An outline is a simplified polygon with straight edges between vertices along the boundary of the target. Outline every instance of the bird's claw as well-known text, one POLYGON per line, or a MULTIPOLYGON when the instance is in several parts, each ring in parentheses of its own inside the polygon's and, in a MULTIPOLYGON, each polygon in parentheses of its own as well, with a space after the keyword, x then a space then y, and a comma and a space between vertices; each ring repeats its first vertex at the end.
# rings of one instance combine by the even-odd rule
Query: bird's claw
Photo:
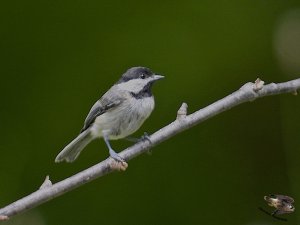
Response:
POLYGON ((127 169, 128 165, 126 161, 115 152, 114 151, 110 151, 110 156, 113 160, 112 165, 111 165, 113 169, 115 169, 119 171, 125 171, 127 169))
POLYGON ((110 156, 115 160, 119 162, 124 162, 126 161, 115 152, 114 151, 110 151, 110 156))
POLYGON ((150 142, 151 143, 150 137, 145 131, 144 133, 140 138, 130 137, 126 137, 125 139, 129 141, 137 143, 138 142, 146 141, 146 140, 150 142))
POLYGON ((145 133, 141 136, 140 141, 146 141, 146 140, 150 142, 151 143, 150 137, 147 132, 143 132, 145 133))
MULTIPOLYGON (((151 145, 152 143, 150 139, 150 136, 146 133, 148 132, 144 132, 144 136, 143 134, 141 138, 140 137, 141 141, 148 141, 151 145)), ((152 152, 150 148, 147 152, 148 155, 152 155, 152 152)))

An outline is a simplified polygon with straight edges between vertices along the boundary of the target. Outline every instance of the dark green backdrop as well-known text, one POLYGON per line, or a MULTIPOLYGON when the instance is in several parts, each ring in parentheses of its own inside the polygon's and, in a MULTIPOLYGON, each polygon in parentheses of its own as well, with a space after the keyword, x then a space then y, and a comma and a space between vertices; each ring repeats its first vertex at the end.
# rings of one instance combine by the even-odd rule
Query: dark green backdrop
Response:
MULTIPOLYGON (((175 119, 177 110, 182 102, 188 102, 190 113, 229 94, 246 82, 253 81, 258 77, 268 82, 283 82, 300 76, 299 59, 300 21, 300 0, 195 1, 126 1, 66 0, 62 1, 38 0, 14 0, 0 2, 0 47, 1 53, 0 72, 1 76, 0 91, 0 152, 0 203, 1 207, 38 189, 47 173, 54 183, 97 163, 108 156, 108 152, 102 140, 91 143, 74 164, 54 164, 54 158, 63 147, 77 135, 91 106, 119 77, 129 67, 139 65, 150 67, 153 71, 165 75, 166 79, 155 85, 156 109, 136 135, 140 136, 145 131, 152 133, 175 119)), ((55 225, 119 225, 212 224, 238 225, 243 224, 281 224, 257 209, 260 205, 271 211, 263 202, 263 195, 271 193, 287 194, 295 198, 296 213, 284 216, 289 219, 288 224, 296 224, 299 219, 300 185, 299 165, 300 153, 300 99, 290 94, 265 98, 239 106, 207 121, 155 147, 151 156, 143 155, 130 162, 128 170, 124 173, 115 173, 92 182, 12 219, 6 224, 55 225)), ((120 150, 131 144, 121 140, 112 143, 115 149, 120 150)))

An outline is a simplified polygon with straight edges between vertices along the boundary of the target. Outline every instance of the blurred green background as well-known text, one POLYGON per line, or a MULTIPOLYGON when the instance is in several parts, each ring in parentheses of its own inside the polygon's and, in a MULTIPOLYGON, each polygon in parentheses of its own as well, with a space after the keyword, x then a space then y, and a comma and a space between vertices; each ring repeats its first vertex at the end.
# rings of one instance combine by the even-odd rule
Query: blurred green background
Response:
MULTIPOLYGON (((156 98, 156 107, 152 115, 135 135, 139 136, 146 131, 150 134, 174 120, 178 109, 182 102, 188 102, 190 112, 200 109, 233 92, 246 82, 254 81, 258 76, 267 83, 288 81, 300 77, 300 0, 272 1, 268 0, 224 1, 115 1, 75 0, 71 1, 27 0, 13 0, 0 2, 0 26, 1 72, 0 95, 1 99, 0 116, 1 137, 0 148, 0 203, 1 207, 38 189, 48 173, 52 182, 57 182, 95 164, 108 156, 107 148, 102 140, 92 142, 74 164, 55 164, 54 159, 61 149, 77 135, 91 106, 120 76, 129 67, 143 65, 167 77, 156 84, 153 91, 156 98)), ((29 224, 33 225, 56 224, 72 225, 123 224, 163 225, 168 224, 233 224, 283 224, 260 211, 258 207, 273 210, 267 207, 263 199, 266 194, 286 194, 295 198, 296 213, 284 216, 289 219, 288 224, 296 224, 300 219, 298 202, 300 202, 300 98, 290 94, 265 98, 241 105, 211 119, 155 147, 151 156, 144 155, 129 162, 129 169, 124 173, 115 173, 92 182, 10 220, 7 224, 29 224)), ((121 150, 132 144, 121 140, 111 143, 116 150, 121 150)))

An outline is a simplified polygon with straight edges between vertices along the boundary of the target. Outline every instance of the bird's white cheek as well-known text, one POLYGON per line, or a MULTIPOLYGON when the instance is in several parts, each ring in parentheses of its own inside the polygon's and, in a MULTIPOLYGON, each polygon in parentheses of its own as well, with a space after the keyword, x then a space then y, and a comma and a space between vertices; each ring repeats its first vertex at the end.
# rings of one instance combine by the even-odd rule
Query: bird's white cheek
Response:
POLYGON ((145 85, 149 82, 149 79, 132 79, 134 80, 130 80, 126 82, 119 84, 118 85, 118 86, 121 90, 137 93, 142 90, 145 85))

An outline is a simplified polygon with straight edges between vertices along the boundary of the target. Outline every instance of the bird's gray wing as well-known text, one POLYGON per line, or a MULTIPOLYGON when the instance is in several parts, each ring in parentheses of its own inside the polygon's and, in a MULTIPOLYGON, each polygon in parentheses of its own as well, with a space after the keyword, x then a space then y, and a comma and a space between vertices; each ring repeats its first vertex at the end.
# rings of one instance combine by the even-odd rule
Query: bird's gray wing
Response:
POLYGON ((288 203, 294 203, 294 199, 288 196, 282 195, 277 195, 277 198, 282 201, 288 203))
POLYGON ((121 93, 117 93, 119 92, 113 89, 115 88, 113 87, 94 104, 86 118, 85 121, 84 125, 80 132, 81 133, 90 127, 93 123, 97 117, 109 110, 117 106, 124 100, 124 95, 123 97, 121 93))

